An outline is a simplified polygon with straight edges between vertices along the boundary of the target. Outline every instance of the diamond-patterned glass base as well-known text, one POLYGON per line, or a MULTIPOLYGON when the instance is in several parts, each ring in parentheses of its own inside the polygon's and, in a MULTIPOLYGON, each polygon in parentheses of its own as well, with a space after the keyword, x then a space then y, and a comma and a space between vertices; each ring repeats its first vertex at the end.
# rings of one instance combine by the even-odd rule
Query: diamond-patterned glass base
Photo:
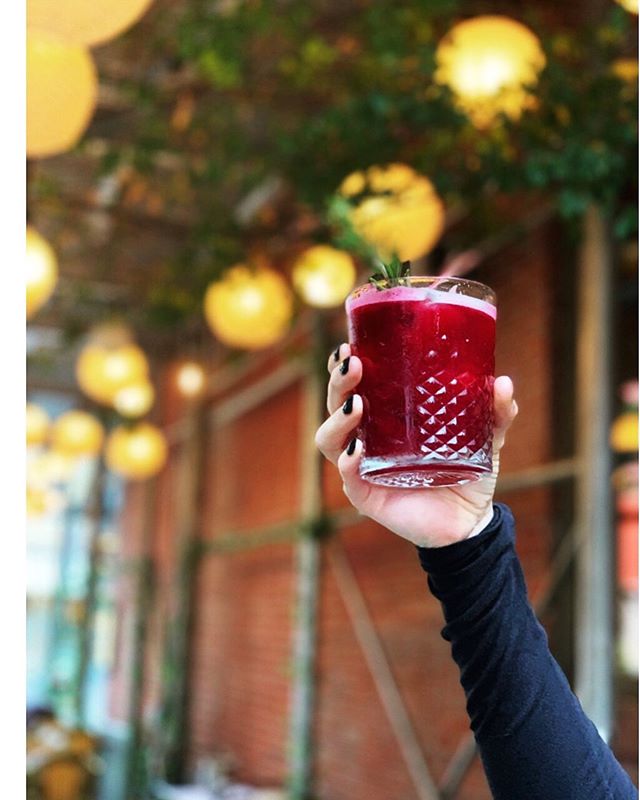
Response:
POLYGON ((491 468, 483 467, 476 465, 467 465, 443 462, 437 463, 431 462, 427 464, 408 463, 404 465, 398 463, 392 459, 384 466, 380 463, 385 460, 379 458, 369 459, 365 458, 361 459, 360 470, 360 475, 369 482, 378 485, 400 488, 430 488, 463 485, 477 481, 491 473, 491 468))

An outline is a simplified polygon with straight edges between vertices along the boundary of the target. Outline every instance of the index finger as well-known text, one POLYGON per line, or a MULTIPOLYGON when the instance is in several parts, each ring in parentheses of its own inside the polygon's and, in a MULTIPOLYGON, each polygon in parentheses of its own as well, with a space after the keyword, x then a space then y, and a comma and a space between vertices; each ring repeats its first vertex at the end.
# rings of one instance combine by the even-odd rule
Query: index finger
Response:
POLYGON ((327 364, 328 372, 332 373, 335 368, 346 358, 351 355, 351 349, 349 343, 342 343, 330 354, 327 364))

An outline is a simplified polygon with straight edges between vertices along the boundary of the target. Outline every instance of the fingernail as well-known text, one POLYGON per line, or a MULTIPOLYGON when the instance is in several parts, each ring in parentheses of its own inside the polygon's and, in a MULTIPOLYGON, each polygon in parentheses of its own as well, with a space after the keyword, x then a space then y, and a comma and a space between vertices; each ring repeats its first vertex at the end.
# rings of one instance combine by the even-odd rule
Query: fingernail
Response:
POLYGON ((343 376, 347 374, 349 367, 349 365, 350 357, 346 357, 339 368, 340 372, 343 376))
POLYGON ((334 361, 337 362, 339 361, 340 355, 340 349, 341 345, 339 345, 336 349, 333 354, 334 361))
POLYGON ((347 415, 351 414, 353 409, 353 395, 352 395, 345 401, 342 407, 343 412, 346 416, 347 415))
POLYGON ((353 455, 356 446, 357 440, 356 438, 353 438, 350 442, 347 448, 346 452, 348 456, 349 456, 353 455))

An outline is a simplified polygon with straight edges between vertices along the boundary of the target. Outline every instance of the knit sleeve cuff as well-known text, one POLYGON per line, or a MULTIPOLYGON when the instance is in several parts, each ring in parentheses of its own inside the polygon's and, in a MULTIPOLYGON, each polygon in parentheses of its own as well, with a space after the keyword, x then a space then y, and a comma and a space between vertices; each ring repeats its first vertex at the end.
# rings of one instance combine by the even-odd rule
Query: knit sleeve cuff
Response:
POLYGON ((418 554, 421 565, 425 572, 432 574, 445 574, 459 571, 470 565, 484 553, 508 523, 513 521, 510 509, 502 504, 493 504, 494 511, 492 519, 483 531, 473 537, 448 545, 436 548, 417 547, 418 554))

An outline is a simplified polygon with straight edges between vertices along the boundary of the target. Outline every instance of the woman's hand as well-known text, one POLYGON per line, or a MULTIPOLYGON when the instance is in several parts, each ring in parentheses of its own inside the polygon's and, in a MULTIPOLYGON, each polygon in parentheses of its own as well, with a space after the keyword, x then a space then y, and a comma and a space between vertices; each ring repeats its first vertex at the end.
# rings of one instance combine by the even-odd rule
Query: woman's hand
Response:
POLYGON ((374 485, 361 478, 358 471, 363 442, 353 438, 362 416, 363 404, 361 396, 354 392, 362 376, 362 363, 357 356, 351 356, 350 346, 344 343, 329 357, 328 368, 331 376, 329 380, 327 406, 330 416, 317 431, 316 444, 325 457, 337 466, 341 475, 345 494, 356 509, 402 537, 421 547, 440 547, 465 539, 483 529, 490 522, 493 512, 492 503, 499 467, 499 454, 505 440, 505 434, 517 413, 517 405, 513 397, 513 385, 510 378, 503 376, 496 379, 494 389, 494 412, 493 473, 476 482, 461 486, 420 489, 399 489, 374 485))

